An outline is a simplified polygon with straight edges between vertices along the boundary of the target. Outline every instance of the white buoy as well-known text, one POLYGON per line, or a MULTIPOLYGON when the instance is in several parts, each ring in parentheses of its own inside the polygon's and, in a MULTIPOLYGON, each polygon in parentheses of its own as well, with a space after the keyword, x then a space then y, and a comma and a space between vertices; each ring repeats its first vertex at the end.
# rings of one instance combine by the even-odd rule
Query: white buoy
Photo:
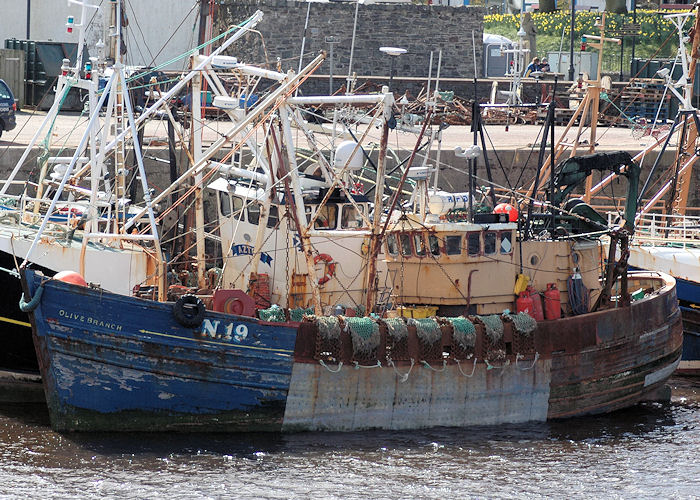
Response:
POLYGON ((215 96, 212 103, 214 107, 222 109, 239 109, 239 100, 236 98, 228 96, 215 96))
POLYGON ((212 58, 211 62, 211 66, 215 68, 221 68, 226 69, 235 67, 238 65, 238 61, 236 57, 229 56, 217 55, 212 58))
POLYGON ((458 193, 449 193, 442 191, 435 192, 431 192, 429 197, 428 204, 429 209, 432 214, 441 215, 455 209, 467 209, 469 206, 469 199, 470 195, 468 192, 458 193))

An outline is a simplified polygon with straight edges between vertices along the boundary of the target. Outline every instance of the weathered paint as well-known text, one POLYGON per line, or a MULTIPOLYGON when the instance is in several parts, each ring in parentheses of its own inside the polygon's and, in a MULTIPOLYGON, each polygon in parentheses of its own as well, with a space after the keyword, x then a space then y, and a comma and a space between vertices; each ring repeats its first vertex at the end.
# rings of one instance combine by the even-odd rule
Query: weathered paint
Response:
POLYGON ((53 427, 59 430, 132 430, 194 429, 236 431, 280 428, 291 374, 295 329, 280 324, 272 328, 254 319, 207 312, 207 319, 224 324, 244 325, 247 329, 246 337, 226 336, 226 327, 214 338, 206 331, 181 327, 173 320, 172 305, 98 292, 51 281, 45 286, 41 304, 32 315, 42 375, 53 427))
MULTIPOLYGON (((326 366, 321 365, 318 331, 313 323, 277 324, 207 311, 205 323, 196 330, 179 327, 172 314, 172 305, 121 296, 53 281, 46 282, 41 302, 31 316, 53 428, 60 430, 200 430, 204 431, 405 429, 425 427, 482 425, 534 421, 609 411, 632 405, 658 389, 678 362, 681 348, 681 322, 672 278, 646 278, 666 284, 654 295, 622 308, 542 322, 527 342, 507 323, 499 349, 506 357, 485 364, 491 350, 478 323, 474 358, 456 363, 460 356, 447 325, 441 326, 443 334, 434 347, 421 345, 412 326, 401 349, 388 345, 386 331, 381 329, 380 344, 371 359, 355 360, 348 331, 342 333, 326 366), (395 366, 388 364, 388 351, 398 357, 395 366)), ((41 276, 26 271, 27 294, 35 294, 41 276)))
MULTIPOLYGON (((472 376, 472 362, 462 362, 462 370, 455 364, 432 368, 421 365, 414 366, 404 383, 392 367, 358 368, 343 365, 336 374, 320 364, 295 363, 284 418, 283 430, 325 430, 342 431, 379 428, 384 429, 410 429, 440 426, 462 426, 543 421, 547 418, 550 378, 550 360, 541 360, 529 371, 510 363, 506 368, 489 370, 485 364, 478 363, 472 376)), ((409 371, 409 365, 399 367, 402 374, 409 371)))

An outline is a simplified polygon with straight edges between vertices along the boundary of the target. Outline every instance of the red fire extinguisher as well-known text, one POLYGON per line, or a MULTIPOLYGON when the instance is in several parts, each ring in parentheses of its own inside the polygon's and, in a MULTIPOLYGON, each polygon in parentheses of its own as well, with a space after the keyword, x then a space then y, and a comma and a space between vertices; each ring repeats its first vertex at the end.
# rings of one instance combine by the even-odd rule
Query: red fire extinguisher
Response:
POLYGON ((523 312, 528 314, 534 318, 534 314, 533 309, 534 309, 532 300, 526 291, 520 293, 518 298, 516 301, 516 309, 518 313, 523 313, 523 312))
POLYGON ((541 296, 532 286, 528 286, 526 290, 532 300, 533 304, 533 312, 532 317, 537 321, 544 321, 544 316, 541 296))
POLYGON ((560 293, 555 283, 547 283, 547 289, 544 294, 545 299, 544 304, 544 311, 546 319, 549 320, 559 319, 561 316, 561 312, 560 293))

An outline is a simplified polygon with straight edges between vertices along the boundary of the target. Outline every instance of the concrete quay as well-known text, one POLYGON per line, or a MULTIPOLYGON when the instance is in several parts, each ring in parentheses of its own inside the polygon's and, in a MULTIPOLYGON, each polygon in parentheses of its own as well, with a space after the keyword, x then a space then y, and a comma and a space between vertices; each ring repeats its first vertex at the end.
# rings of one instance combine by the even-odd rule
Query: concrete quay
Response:
MULTIPOLYGON (((495 181, 498 185, 520 187, 528 185, 534 174, 539 150, 538 135, 541 131, 541 125, 511 125, 506 132, 505 125, 486 125, 487 143, 488 153, 495 181), (519 177, 520 183, 513 185, 519 177)), ((454 149, 458 146, 464 147, 472 144, 473 136, 468 126, 451 126, 443 131, 441 158, 441 186, 452 191, 464 191, 467 187, 466 164, 463 158, 455 158, 454 149)), ((0 139, 0 178, 6 178, 46 116, 44 111, 28 112, 17 113, 17 126, 14 130, 5 132, 0 139)), ((165 122, 153 121, 146 126, 143 146, 150 186, 158 192, 169 184, 169 165, 164 161, 168 156, 166 143, 167 131, 165 122)), ((61 114, 53 125, 51 156, 70 156, 78 144, 87 124, 87 117, 77 113, 61 114)), ((596 151, 608 151, 625 150, 635 154, 656 141, 649 135, 639 138, 633 137, 631 129, 598 127, 596 151)), ((413 133, 401 133, 390 134, 389 144, 402 159, 408 155, 415 145, 416 137, 413 133)), ((206 122, 204 137, 205 144, 213 142, 231 127, 228 121, 211 119, 206 122)), ((29 179, 31 170, 35 168, 40 148, 36 147, 17 179, 24 180, 29 179)), ((659 165, 660 175, 664 175, 674 162, 675 154, 672 143, 659 165)), ((688 205, 700 206, 696 175, 694 173, 688 205)), ((644 170, 648 170, 657 155, 648 155, 643 164, 644 170)), ((178 152, 179 169, 188 160, 183 151, 178 152)), ((306 142, 299 132, 296 138, 298 146, 307 147, 306 142)), ((369 132, 370 140, 378 143, 378 129, 369 132)), ((484 161, 480 160, 478 176, 485 178, 484 161)), ((573 142, 575 129, 571 129, 564 142, 573 142)), ((565 127, 556 127, 554 136, 558 139, 565 127)), ((437 143, 431 150, 431 162, 435 162, 437 143)), ((588 150, 588 144, 578 146, 581 153, 588 150)), ((42 132, 39 142, 45 139, 46 133, 42 132)), ((356 136, 362 135, 362 130, 358 130, 356 136)), ((588 140, 589 136, 584 134, 583 139, 588 140)), ((601 175, 595 172, 595 180, 601 175)))

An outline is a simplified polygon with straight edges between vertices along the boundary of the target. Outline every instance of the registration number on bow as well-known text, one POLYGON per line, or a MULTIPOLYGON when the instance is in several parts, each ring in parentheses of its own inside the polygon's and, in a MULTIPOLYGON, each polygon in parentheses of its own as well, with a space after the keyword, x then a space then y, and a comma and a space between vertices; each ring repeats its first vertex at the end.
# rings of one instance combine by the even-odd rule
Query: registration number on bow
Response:
POLYGON ((219 320, 204 319, 200 331, 200 336, 204 338, 217 339, 229 341, 240 342, 246 338, 248 334, 248 328, 245 324, 227 323, 223 323, 219 320))

